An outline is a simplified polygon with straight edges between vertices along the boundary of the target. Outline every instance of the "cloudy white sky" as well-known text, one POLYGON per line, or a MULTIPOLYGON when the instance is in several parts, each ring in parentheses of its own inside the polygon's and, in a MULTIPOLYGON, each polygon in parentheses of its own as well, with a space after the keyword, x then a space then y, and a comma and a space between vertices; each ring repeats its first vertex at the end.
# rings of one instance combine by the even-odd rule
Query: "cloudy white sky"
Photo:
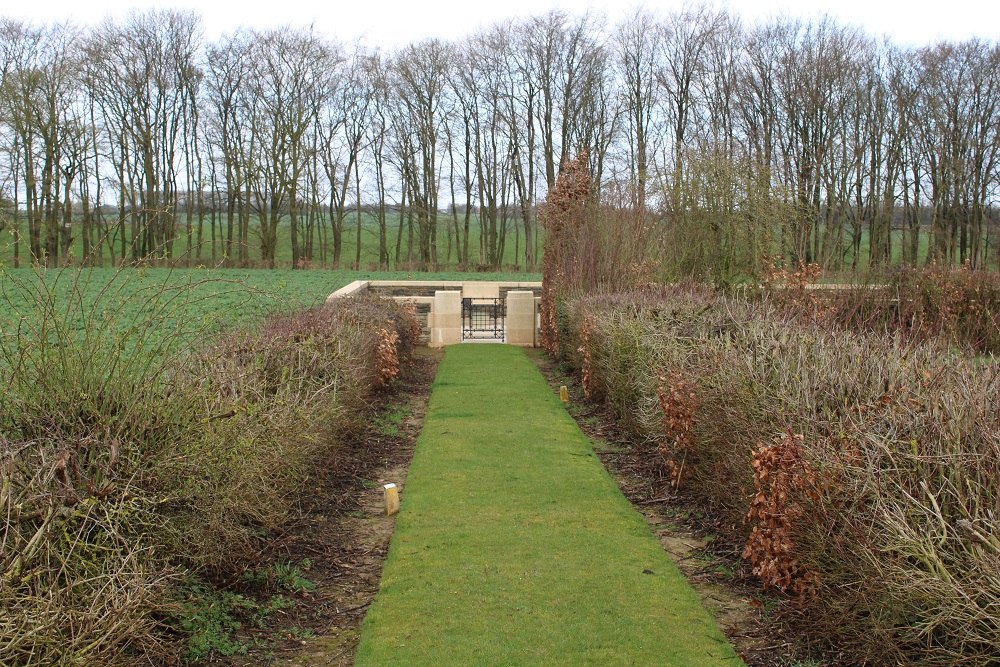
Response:
MULTIPOLYGON (((69 19, 82 24, 92 24, 107 16, 122 16, 131 8, 166 7, 192 9, 203 15, 207 37, 212 38, 240 26, 259 27, 314 24, 317 30, 345 42, 361 41, 388 49, 427 37, 458 38, 498 20, 539 14, 556 7, 573 13, 600 12, 613 22, 639 3, 610 0, 316 0, 102 0, 25 0, 12 7, 0 7, 0 15, 42 21, 69 19)), ((778 14, 807 17, 827 13, 843 22, 860 25, 875 35, 889 34, 900 45, 920 45, 941 39, 958 40, 974 37, 1000 40, 1000 2, 989 0, 736 0, 714 3, 718 6, 728 6, 751 23, 778 14)), ((683 0, 649 0, 644 5, 660 13, 681 5, 683 0)))

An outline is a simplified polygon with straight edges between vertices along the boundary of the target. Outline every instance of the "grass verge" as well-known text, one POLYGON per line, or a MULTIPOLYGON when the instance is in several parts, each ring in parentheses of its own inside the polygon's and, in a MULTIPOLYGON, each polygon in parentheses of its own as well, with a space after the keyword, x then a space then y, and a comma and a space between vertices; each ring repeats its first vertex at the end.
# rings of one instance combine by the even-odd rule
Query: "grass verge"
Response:
POLYGON ((428 413, 409 474, 407 490, 377 599, 365 620, 356 665, 650 664, 687 666, 740 664, 739 660, 688 584, 594 456, 590 443, 548 389, 543 378, 520 350, 499 346, 457 346, 449 349, 439 370, 428 413))

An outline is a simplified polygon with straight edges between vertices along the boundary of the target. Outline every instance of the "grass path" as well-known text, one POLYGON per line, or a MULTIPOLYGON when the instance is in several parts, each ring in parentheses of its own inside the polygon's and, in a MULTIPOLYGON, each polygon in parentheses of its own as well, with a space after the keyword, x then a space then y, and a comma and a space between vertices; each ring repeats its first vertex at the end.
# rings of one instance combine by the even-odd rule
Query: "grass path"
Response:
POLYGON ((413 665, 646 665, 690 667, 742 664, 693 591, 594 455, 590 444, 549 389, 543 377, 520 349, 499 345, 467 345, 449 347, 439 369, 427 415, 408 476, 403 506, 394 534, 379 593, 364 622, 357 666, 413 665))

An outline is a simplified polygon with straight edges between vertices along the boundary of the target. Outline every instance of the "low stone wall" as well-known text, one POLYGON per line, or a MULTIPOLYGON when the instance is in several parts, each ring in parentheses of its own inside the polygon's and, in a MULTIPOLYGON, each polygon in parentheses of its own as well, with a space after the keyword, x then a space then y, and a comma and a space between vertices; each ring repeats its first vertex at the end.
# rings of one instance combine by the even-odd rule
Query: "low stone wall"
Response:
POLYGON ((414 304, 423 329, 422 342, 435 347, 461 342, 461 298, 507 298, 506 338, 509 345, 536 346, 538 339, 538 309, 541 293, 541 282, 469 281, 398 281, 358 280, 347 285, 328 296, 326 302, 368 292, 414 304))
POLYGON ((420 343, 424 345, 429 344, 431 333, 430 322, 431 318, 430 316, 433 306, 433 298, 423 297, 407 297, 406 300, 414 303, 417 318, 421 325, 422 333, 421 331, 420 343))
POLYGON ((328 303, 337 299, 366 293, 369 289, 370 281, 364 280, 359 280, 351 283, 343 287, 332 293, 326 298, 326 302, 328 303))
POLYGON ((436 291, 460 291, 463 298, 505 298, 508 291, 533 291, 536 296, 541 296, 541 283, 533 282, 471 281, 368 281, 368 289, 382 295, 392 297, 433 297, 436 291))
POLYGON ((507 308, 506 321, 506 343, 526 347, 534 347, 538 345, 538 330, 539 326, 538 307, 540 300, 532 291, 524 290, 510 290, 505 294, 507 308))

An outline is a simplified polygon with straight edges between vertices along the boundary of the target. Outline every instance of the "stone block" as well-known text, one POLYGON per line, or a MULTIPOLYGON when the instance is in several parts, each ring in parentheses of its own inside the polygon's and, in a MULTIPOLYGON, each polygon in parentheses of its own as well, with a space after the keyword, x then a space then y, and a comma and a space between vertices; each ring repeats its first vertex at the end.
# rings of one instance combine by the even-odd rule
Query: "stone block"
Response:
POLYGON ((537 343, 535 300, 534 293, 530 291, 507 291, 506 340, 507 344, 529 347, 534 347, 537 343))
POLYGON ((485 299, 495 299, 500 297, 500 288, 499 283, 490 281, 473 281, 471 282, 465 282, 462 287, 462 295, 464 298, 485 299))
POLYGON ((440 347, 462 342, 462 291, 446 291, 440 290, 435 292, 434 299, 429 319, 431 333, 429 343, 430 347, 440 347))

